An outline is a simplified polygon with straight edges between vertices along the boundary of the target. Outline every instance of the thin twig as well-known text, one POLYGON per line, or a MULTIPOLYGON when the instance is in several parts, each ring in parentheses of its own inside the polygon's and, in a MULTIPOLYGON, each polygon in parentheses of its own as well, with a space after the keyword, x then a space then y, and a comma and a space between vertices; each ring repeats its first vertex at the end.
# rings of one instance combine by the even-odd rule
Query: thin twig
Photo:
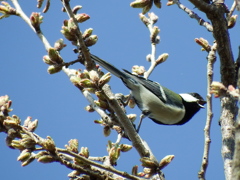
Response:
POLYGON ((11 0, 16 9, 20 16, 30 27, 37 35, 44 45, 46 50, 48 50, 51 46, 47 39, 46 38, 42 33, 40 30, 38 33, 32 25, 29 18, 27 16, 22 10, 22 9, 17 0, 11 0))
POLYGON ((200 17, 194 12, 182 4, 181 4, 179 0, 174 0, 175 4, 177 4, 179 8, 186 12, 190 17, 197 20, 197 21, 200 25, 205 27, 208 31, 212 32, 213 30, 213 28, 211 24, 210 24, 200 17))
POLYGON ((212 97, 210 93, 211 87, 210 87, 212 83, 213 79, 213 66, 216 59, 217 44, 215 41, 207 57, 208 62, 207 67, 207 100, 207 117, 205 126, 204 131, 205 141, 204 145, 204 149, 201 167, 199 172, 198 173, 198 178, 201 180, 205 180, 205 177, 209 159, 209 153, 211 140, 210 136, 210 132, 211 124, 213 116, 212 107, 212 97))
MULTIPOLYGON (((145 78, 147 79, 150 75, 156 66, 156 56, 155 58, 156 54, 156 45, 155 43, 151 43, 151 56, 150 60, 151 60, 150 62, 151 64, 149 68, 144 74, 144 78, 145 78)), ((150 20, 150 18, 149 18, 150 22, 147 27, 148 27, 150 34, 151 34, 153 27, 153 23, 154 25, 153 21, 150 20)))

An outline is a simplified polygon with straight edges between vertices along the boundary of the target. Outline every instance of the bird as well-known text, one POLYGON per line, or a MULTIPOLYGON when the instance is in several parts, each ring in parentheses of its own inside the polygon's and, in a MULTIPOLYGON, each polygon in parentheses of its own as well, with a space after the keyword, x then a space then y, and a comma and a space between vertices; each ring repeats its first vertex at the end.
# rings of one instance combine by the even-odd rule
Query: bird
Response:
MULTIPOLYGON (((124 69, 122 71, 117 68, 106 61, 92 54, 91 55, 91 59, 108 71, 117 77, 121 79, 124 84, 130 91, 130 93, 142 113, 142 117, 146 117, 146 116, 158 124, 167 125, 182 125, 186 123, 202 108, 204 108, 204 104, 207 102, 197 93, 186 93, 178 94, 172 91, 161 85, 157 82, 147 79, 141 76, 135 75, 124 69)), ((138 130, 140 129, 141 121, 137 129, 138 130)))

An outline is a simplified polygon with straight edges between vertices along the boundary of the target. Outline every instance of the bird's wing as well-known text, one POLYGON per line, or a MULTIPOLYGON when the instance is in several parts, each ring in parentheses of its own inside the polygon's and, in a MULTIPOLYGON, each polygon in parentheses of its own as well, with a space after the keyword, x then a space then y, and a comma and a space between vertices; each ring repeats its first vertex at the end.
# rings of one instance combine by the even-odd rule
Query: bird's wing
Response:
POLYGON ((164 90, 160 84, 156 82, 144 78, 136 75, 134 75, 128 71, 124 69, 123 69, 125 73, 126 73, 136 81, 142 85, 154 94, 160 99, 161 99, 162 102, 166 103, 167 99, 166 101, 166 96, 164 92, 164 90))

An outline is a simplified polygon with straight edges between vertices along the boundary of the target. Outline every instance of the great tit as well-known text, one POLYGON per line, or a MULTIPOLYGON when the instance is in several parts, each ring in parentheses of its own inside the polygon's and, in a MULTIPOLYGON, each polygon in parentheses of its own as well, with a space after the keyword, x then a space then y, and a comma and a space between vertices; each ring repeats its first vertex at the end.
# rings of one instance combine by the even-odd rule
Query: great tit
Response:
POLYGON ((154 121, 155 123, 167 125, 182 125, 189 121, 203 106, 207 102, 197 93, 190 93, 178 94, 162 86, 158 83, 133 74, 126 70, 121 71, 112 65, 96 56, 91 54, 91 59, 116 76, 121 79, 127 88, 131 90, 131 94, 140 110, 141 110, 143 115, 148 117, 154 121))

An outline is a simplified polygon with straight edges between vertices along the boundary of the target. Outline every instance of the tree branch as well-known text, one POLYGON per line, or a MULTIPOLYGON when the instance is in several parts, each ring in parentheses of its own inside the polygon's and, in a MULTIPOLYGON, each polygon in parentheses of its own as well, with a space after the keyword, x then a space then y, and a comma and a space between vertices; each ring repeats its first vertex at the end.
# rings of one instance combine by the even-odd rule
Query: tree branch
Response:
MULTIPOLYGON (((181 4, 179 0, 174 0, 175 4, 177 4, 179 8, 185 11, 191 18, 196 19, 198 23, 202 26, 204 26, 208 31, 212 32, 213 30, 213 28, 211 24, 207 22, 196 14, 196 13, 191 10, 182 4, 181 4)), ((208 8, 208 5, 207 6, 208 8)))
POLYGON ((216 60, 216 53, 217 43, 215 42, 211 48, 207 58, 208 59, 207 70, 207 100, 207 117, 206 124, 204 130, 205 139, 203 156, 202 161, 201 168, 198 174, 199 179, 201 180, 205 180, 205 177, 208 164, 209 160, 209 152, 211 140, 210 135, 210 131, 213 114, 212 109, 212 97, 210 92, 211 90, 211 86, 213 79, 213 67, 214 63, 216 60))

